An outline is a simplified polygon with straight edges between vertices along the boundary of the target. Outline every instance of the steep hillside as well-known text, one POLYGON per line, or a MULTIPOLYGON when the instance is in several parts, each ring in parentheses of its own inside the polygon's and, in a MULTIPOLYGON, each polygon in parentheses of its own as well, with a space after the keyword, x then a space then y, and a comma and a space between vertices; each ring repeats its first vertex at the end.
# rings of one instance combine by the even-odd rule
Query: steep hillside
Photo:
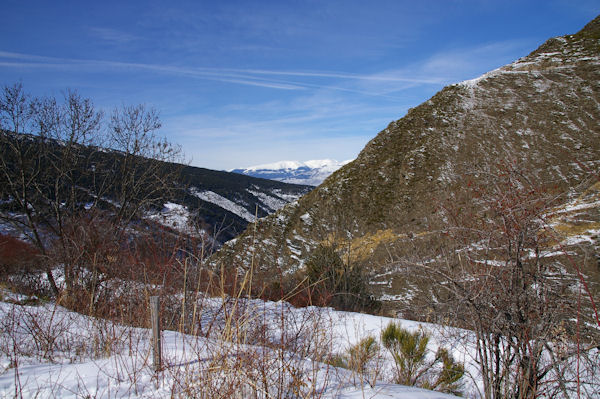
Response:
MULTIPOLYGON (((431 250, 427 256, 436 256, 433 234, 444 229, 449 221, 440 217, 440 205, 448 202, 474 206, 466 194, 472 184, 483 185, 501 164, 512 164, 524 171, 528 180, 551 188, 563 205, 557 215, 556 225, 577 227, 563 229, 565 242, 589 242, 597 251, 599 222, 597 181, 600 169, 600 16, 576 34, 551 39, 527 56, 475 79, 446 87, 426 102, 409 110, 406 116, 392 123, 367 144, 356 160, 334 173, 321 185, 299 201, 260 221, 235 241, 224 247, 212 261, 216 264, 232 265, 240 270, 247 268, 252 258, 267 282, 277 269, 286 277, 298 272, 313 249, 320 243, 334 244, 344 259, 364 266, 369 271, 372 291, 392 308, 404 308, 411 299, 409 282, 401 264, 410 256, 416 240, 431 250), (573 214, 573 203, 579 199, 587 204, 573 214)), ((592 279, 599 282, 595 259, 587 257, 586 266, 592 279)))

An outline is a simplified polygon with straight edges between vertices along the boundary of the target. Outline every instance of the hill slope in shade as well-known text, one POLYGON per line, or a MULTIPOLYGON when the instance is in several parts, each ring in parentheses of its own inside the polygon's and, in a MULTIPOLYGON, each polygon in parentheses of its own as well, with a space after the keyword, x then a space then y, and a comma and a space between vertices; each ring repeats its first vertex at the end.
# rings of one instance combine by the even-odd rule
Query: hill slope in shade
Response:
POLYGON ((294 184, 302 184, 314 186, 318 186, 330 175, 337 170, 351 161, 351 160, 340 162, 334 160, 326 159, 324 160, 312 160, 304 162, 294 161, 282 161, 274 163, 254 166, 240 169, 233 169, 231 172, 237 173, 260 178, 269 179, 294 184))
MULTIPOLYGON (((562 195, 563 208, 555 224, 578 228, 563 228, 565 242, 584 243, 597 253, 600 222, 598 180, 600 163, 600 16, 576 34, 551 39, 527 56, 475 79, 446 87, 424 103, 409 110, 406 116, 393 122, 370 141, 357 158, 334 173, 321 185, 297 202, 258 222, 255 233, 252 228, 216 254, 212 263, 229 265, 240 270, 246 269, 251 258, 266 276, 278 269, 284 277, 299 272, 312 250, 321 242, 336 245, 348 260, 365 266, 369 271, 372 291, 394 309, 410 307, 412 287, 400 265, 415 240, 438 231, 443 225, 437 206, 444 200, 458 201, 467 191, 466 175, 475 184, 485 185, 487 173, 497 170, 499 163, 517 163, 530 180, 549 186, 562 195)), ((600 281, 595 258, 586 257, 586 270, 593 281, 600 281)))
MULTIPOLYGON (((176 177, 167 193, 162 193, 165 197, 146 211, 145 218, 162 225, 178 233, 199 234, 208 234, 214 239, 217 246, 241 233, 251 221, 274 212, 310 191, 313 187, 305 185, 295 185, 237 174, 157 161, 149 161, 158 163, 158 168, 164 170, 177 170, 176 177)), ((77 193, 82 205, 87 202, 92 203, 97 199, 103 209, 115 210, 119 208, 116 191, 118 176, 110 183, 112 187, 106 190, 101 198, 95 198, 95 180, 82 177, 90 174, 99 176, 122 162, 125 158, 122 152, 89 146, 78 146, 82 158, 91 160, 80 165, 81 170, 75 171, 75 175, 79 175, 77 193)), ((9 195, 0 193, 0 232, 18 236, 20 231, 8 223, 2 223, 2 216, 10 214, 12 201, 9 195)), ((7 140, 19 140, 30 146, 40 145, 38 136, 30 135, 7 136, 7 140)), ((6 148, 0 148, 0 155, 5 159, 12 159, 5 155, 6 148)), ((60 147, 60 143, 50 143, 55 149, 60 147)))
POLYGON ((212 228, 223 228, 217 238, 220 242, 224 242, 240 234, 250 222, 254 221, 256 217, 260 218, 272 213, 289 203, 295 201, 312 189, 311 186, 291 184, 232 173, 187 166, 182 169, 182 185, 186 189, 180 192, 180 197, 170 200, 184 206, 196 215, 195 219, 205 221, 212 228))

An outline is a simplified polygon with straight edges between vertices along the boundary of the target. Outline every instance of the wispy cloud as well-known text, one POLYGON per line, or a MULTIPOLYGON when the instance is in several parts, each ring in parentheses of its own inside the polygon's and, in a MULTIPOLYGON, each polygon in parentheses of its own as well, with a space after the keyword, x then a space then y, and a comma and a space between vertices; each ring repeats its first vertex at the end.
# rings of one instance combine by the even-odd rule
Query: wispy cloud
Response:
POLYGON ((44 62, 42 61, 51 62, 61 59, 60 58, 41 56, 21 53, 2 51, 0 49, 0 58, 14 59, 25 60, 37 61, 44 62))
MULTIPOLYGON (((318 93, 322 91, 348 93, 398 101, 406 100, 397 93, 419 86, 428 86, 432 88, 470 78, 511 61, 516 57, 512 54, 522 54, 527 45, 522 41, 505 41, 472 47, 452 49, 437 53, 423 60, 407 65, 401 65, 397 68, 364 74, 335 71, 312 71, 240 68, 214 68, 126 62, 118 61, 51 57, 14 52, 0 51, 0 68, 34 68, 87 70, 110 70, 141 71, 229 83, 237 85, 269 88, 274 90, 299 91, 318 93)), ((348 101, 344 97, 338 101, 348 101)))
POLYGON ((76 59, 68 58, 48 57, 28 54, 0 51, 0 58, 11 60, 28 61, 30 62, 0 61, 0 66, 7 67, 49 68, 49 69, 73 67, 79 70, 83 67, 92 68, 139 70, 211 80, 243 85, 255 86, 283 90, 323 89, 337 91, 348 92, 371 96, 380 96, 393 98, 384 93, 373 91, 351 85, 343 85, 344 81, 357 81, 381 83, 440 84, 439 78, 413 78, 409 76, 401 76, 388 73, 368 74, 357 74, 338 72, 316 71, 291 71, 248 69, 189 67, 184 67, 168 65, 122 62, 118 61, 76 59), (310 80, 314 78, 322 78, 327 79, 329 83, 317 83, 310 80), (281 77, 294 77, 303 81, 281 79, 281 77))
POLYGON ((519 53, 516 49, 526 48, 524 42, 506 41, 481 46, 448 50, 435 54, 424 60, 407 65, 400 65, 398 69, 380 71, 368 74, 362 74, 334 71, 317 71, 229 68, 213 68, 125 62, 117 61, 50 57, 28 54, 0 51, 0 67, 35 68, 76 68, 136 70, 224 82, 233 84, 269 88, 279 90, 292 90, 321 89, 401 100, 392 94, 417 85, 438 85, 451 83, 462 79, 471 78, 473 74, 482 73, 493 67, 501 65, 511 60, 511 54, 519 53))
POLYGON ((341 71, 262 68, 224 68, 115 61, 99 59, 82 59, 51 57, 30 54, 0 51, 0 68, 28 68, 113 74, 117 76, 145 75, 167 83, 159 89, 149 86, 148 91, 160 92, 159 104, 163 113, 163 132, 176 142, 182 144, 196 165, 226 169, 238 166, 271 162, 290 157, 304 159, 323 157, 345 159, 357 154, 367 141, 392 120, 400 118, 409 107, 416 106, 444 85, 471 78, 511 61, 518 55, 524 54, 531 43, 507 41, 476 46, 446 49, 428 57, 392 68, 376 70, 370 73, 358 73, 341 71), (193 79, 227 83, 234 86, 225 88, 204 86, 199 90, 191 90, 193 79), (227 97, 227 101, 207 101, 202 89, 214 90, 227 97), (254 97, 254 92, 249 90, 237 91, 235 86, 269 88, 275 92, 261 92, 254 97), (165 76, 186 78, 184 87, 165 76))
POLYGON ((335 78, 340 79, 374 81, 387 82, 405 82, 429 84, 435 84, 439 83, 439 80, 434 78, 430 79, 423 79, 382 74, 354 74, 338 72, 327 72, 295 71, 258 70, 254 69, 226 69, 229 71, 233 71, 250 74, 264 75, 281 76, 312 77, 335 78))
MULTIPOLYGON (((313 90, 306 90, 293 97, 276 101, 239 105, 216 114, 207 113, 191 115, 187 118, 167 121, 165 125, 180 133, 182 142, 189 143, 188 148, 201 147, 205 144, 215 148, 244 148, 246 163, 272 161, 292 157, 306 159, 320 156, 316 154, 321 146, 328 151, 323 156, 341 159, 359 151, 363 146, 392 120, 400 118, 409 107, 415 106, 428 98, 418 88, 427 86, 432 93, 444 85, 460 81, 502 65, 525 53, 531 43, 514 41, 493 43, 477 46, 449 49, 396 69, 384 70, 371 74, 358 74, 323 71, 288 71, 257 69, 222 69, 218 73, 228 73, 280 81, 293 82, 313 90), (372 101, 360 96, 347 96, 344 92, 353 92, 378 96, 379 101, 372 101), (387 101, 387 98, 399 98, 403 101, 387 101)), ((198 152, 190 153, 196 164, 223 165, 223 169, 231 166, 232 160, 198 152)))
POLYGON ((294 84, 258 81, 245 79, 243 79, 219 78, 221 79, 215 79, 224 82, 233 83, 269 88, 287 90, 300 90, 305 88, 301 86, 294 84))
POLYGON ((167 74, 200 78, 209 80, 226 82, 243 85, 257 86, 275 89, 288 90, 295 90, 304 89, 303 85, 279 81, 263 79, 248 75, 228 72, 223 70, 206 68, 190 68, 166 65, 120 62, 119 61, 91 60, 48 57, 26 54, 0 51, 0 59, 4 58, 4 61, 0 60, 0 66, 4 67, 25 68, 41 68, 54 69, 59 68, 63 69, 72 68, 79 70, 84 67, 92 69, 113 69, 140 70, 167 74))

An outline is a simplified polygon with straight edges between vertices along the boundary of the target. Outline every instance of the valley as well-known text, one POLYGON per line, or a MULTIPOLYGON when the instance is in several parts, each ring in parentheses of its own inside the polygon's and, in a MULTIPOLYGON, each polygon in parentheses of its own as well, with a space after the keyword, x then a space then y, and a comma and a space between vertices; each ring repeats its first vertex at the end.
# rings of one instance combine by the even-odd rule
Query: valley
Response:
MULTIPOLYGON (((35 97, 17 83, 3 87, 0 110, 0 396, 28 397, 345 398, 449 398, 462 395, 475 398, 599 397, 600 391, 600 15, 576 33, 551 38, 526 56, 470 80, 449 84, 374 136, 353 161, 281 162, 225 172, 188 165, 178 146, 156 136, 161 124, 156 111, 144 105, 116 107, 108 116, 88 98, 68 89, 62 97, 35 97), (165 363, 153 364, 149 303, 158 296, 165 363)), ((268 82, 282 90, 300 90, 290 83, 268 82)), ((288 73, 295 77, 322 77, 317 72, 288 73)))

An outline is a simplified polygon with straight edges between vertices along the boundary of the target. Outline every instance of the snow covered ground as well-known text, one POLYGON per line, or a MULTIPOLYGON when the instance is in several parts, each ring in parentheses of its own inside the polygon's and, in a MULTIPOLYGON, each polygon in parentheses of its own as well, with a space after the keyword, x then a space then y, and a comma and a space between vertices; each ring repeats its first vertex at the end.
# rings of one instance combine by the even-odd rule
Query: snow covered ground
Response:
POLYGON ((189 211, 186 206, 170 202, 164 203, 163 209, 159 212, 147 213, 146 218, 154 221, 170 228, 172 228, 183 233, 194 235, 196 232, 191 223, 191 216, 189 211))
POLYGON ((193 188, 189 190, 193 195, 203 200, 214 204, 239 216, 249 222, 255 222, 255 216, 242 206, 218 194, 208 190, 203 191, 193 188))
MULTIPOLYGON (((369 383, 346 369, 339 368, 311 359, 319 348, 342 351, 368 333, 377 334, 390 321, 386 318, 314 308, 297 309, 283 303, 244 301, 245 315, 254 315, 246 323, 262 322, 255 325, 268 325, 268 336, 287 343, 285 347, 257 345, 248 337, 242 343, 227 332, 227 317, 216 317, 223 304, 222 299, 207 299, 204 304, 204 336, 187 335, 172 331, 162 331, 163 369, 159 374, 153 371, 149 329, 127 327, 77 314, 50 303, 35 306, 17 303, 24 298, 3 292, 4 302, 0 302, 0 397, 47 398, 122 398, 219 397, 264 397, 266 391, 275 396, 285 391, 292 397, 343 398, 449 398, 453 396, 417 388, 384 383, 383 379, 369 383), (304 336, 309 333, 310 342, 289 339, 304 336), (207 337, 207 329, 214 330, 207 337), (285 310, 285 320, 280 317, 285 310)), ((402 321, 403 326, 411 329, 422 328, 417 323, 402 321)), ((253 327, 244 334, 260 332, 253 327)))
POLYGON ((431 334, 429 357, 441 346, 447 348, 455 359, 466 364, 463 391, 467 397, 479 397, 480 381, 474 360, 475 350, 468 332, 436 325, 322 308, 295 308, 284 302, 266 302, 258 300, 236 300, 232 298, 203 298, 198 301, 201 308, 196 327, 197 336, 171 331, 162 331, 163 370, 155 373, 152 362, 151 333, 149 329, 124 326, 74 313, 52 303, 28 304, 27 298, 0 290, 0 398, 236 398, 385 398, 448 399, 454 396, 418 388, 392 384, 393 364, 391 356, 384 350, 370 362, 364 375, 323 362, 323 355, 347 353, 347 349, 369 335, 379 339, 380 332, 393 320, 409 331, 423 330, 431 334))

